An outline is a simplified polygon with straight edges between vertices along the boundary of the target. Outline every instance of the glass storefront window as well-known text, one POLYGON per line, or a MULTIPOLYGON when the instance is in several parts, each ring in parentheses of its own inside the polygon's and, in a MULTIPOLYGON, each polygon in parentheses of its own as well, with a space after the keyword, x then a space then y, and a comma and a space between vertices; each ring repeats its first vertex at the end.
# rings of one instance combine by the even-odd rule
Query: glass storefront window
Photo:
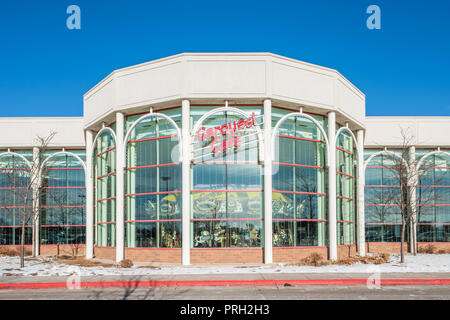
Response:
MULTIPOLYGON (((311 120, 301 117, 293 116, 284 121, 280 126, 274 148, 275 158, 272 169, 273 175, 272 209, 273 217, 273 247, 324 246, 326 241, 326 201, 325 180, 326 176, 325 167, 325 142, 319 129, 311 120)), ((273 127, 285 115, 293 112, 274 107, 272 111, 272 123, 273 127)), ((323 117, 313 116, 323 127, 325 122, 323 117)))
POLYGON ((347 132, 343 131, 338 137, 336 149, 336 189, 337 229, 338 245, 349 245, 355 243, 355 213, 356 209, 355 192, 355 177, 356 173, 355 158, 355 149, 354 142, 351 135, 347 132))
MULTIPOLYGON (((450 156, 443 154, 436 154, 427 157, 420 168, 418 178, 419 182, 416 189, 417 201, 417 242, 446 242, 450 241, 450 156)), ((416 149, 416 160, 435 150, 416 149)))
MULTIPOLYGON (((127 146, 125 209, 125 246, 131 248, 135 247, 154 248, 181 248, 181 178, 181 164, 179 160, 179 143, 176 130, 169 121, 163 118, 152 117, 144 120, 137 125, 131 133, 127 146)), ((181 107, 164 111, 178 124, 181 120, 181 107)), ((127 129, 143 115, 127 117, 127 129)))
MULTIPOLYGON (((29 168, 25 162, 20 157, 13 155, 7 155, 0 158, 0 245, 20 245, 21 241, 21 229, 24 209, 31 209, 32 203, 31 199, 25 204, 25 198, 31 198, 31 190, 27 187, 29 184, 29 168)), ((32 234, 31 221, 25 227, 25 244, 30 246, 32 234)), ((32 151, 28 150, 14 151, 25 157, 28 161, 32 161, 33 155, 32 151)))
MULTIPOLYGON (((72 156, 64 155, 53 157, 48 161, 43 171, 41 190, 40 237, 41 244, 81 244, 85 243, 85 197, 86 199, 85 176, 84 169, 79 160, 72 156)), ((81 157, 85 157, 85 151, 75 151, 81 157)), ((45 158, 57 152, 56 150, 45 154, 45 158)))
POLYGON ((96 236, 96 245, 102 247, 113 247, 117 244, 115 240, 116 206, 116 148, 114 139, 107 131, 98 138, 94 153, 94 165, 95 163, 94 171, 96 194, 96 236))
MULTIPOLYGON (((399 182, 392 168, 396 162, 391 159, 390 155, 382 154, 373 158, 367 165, 365 175, 365 230, 366 242, 400 242, 401 232, 401 209, 399 205, 401 198, 399 182)), ((382 151, 382 149, 370 149, 365 151, 365 160, 375 153, 382 151)))
MULTIPOLYGON (((192 210, 191 228, 192 232, 191 247, 196 248, 219 248, 262 247, 263 192, 262 167, 259 157, 259 146, 256 127, 252 124, 259 121, 262 107, 256 107, 236 106, 249 115, 249 120, 239 113, 233 111, 219 112, 211 115, 200 126, 205 128, 202 133, 208 137, 201 141, 197 140, 194 147, 193 178, 191 194, 192 210), (219 146, 223 146, 233 140, 222 150, 218 150, 219 146), (210 136, 208 129, 213 130, 219 128, 210 136), (243 120, 248 120, 245 129, 243 120), (240 143, 234 144, 238 136, 240 143)), ((191 124, 192 128, 204 113, 214 109, 211 107, 191 107, 191 124)))

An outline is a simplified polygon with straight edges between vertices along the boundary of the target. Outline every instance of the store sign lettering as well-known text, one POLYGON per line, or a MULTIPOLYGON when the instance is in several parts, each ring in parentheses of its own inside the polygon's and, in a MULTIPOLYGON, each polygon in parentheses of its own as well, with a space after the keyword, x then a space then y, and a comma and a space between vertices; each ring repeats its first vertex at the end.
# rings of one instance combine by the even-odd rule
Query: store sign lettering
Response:
POLYGON ((214 153, 224 151, 235 147, 239 147, 242 142, 241 137, 238 133, 257 125, 255 113, 251 113, 253 114, 247 119, 242 119, 229 123, 222 124, 222 125, 207 129, 204 127, 199 128, 197 135, 198 141, 204 141, 213 138, 211 145, 211 151, 214 153), (225 138, 219 141, 217 137, 221 135, 225 138))

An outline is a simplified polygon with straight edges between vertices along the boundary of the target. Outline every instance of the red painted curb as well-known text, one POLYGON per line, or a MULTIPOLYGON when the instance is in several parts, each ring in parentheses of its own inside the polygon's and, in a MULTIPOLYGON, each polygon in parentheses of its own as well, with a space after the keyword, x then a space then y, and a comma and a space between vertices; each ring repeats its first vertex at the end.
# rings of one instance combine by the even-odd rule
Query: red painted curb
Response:
MULTIPOLYGON (((193 280, 173 281, 117 281, 95 282, 81 282, 78 288, 110 288, 114 287, 119 288, 126 287, 130 288, 157 287, 176 287, 199 286, 282 286, 286 284, 295 285, 368 285, 392 286, 419 285, 450 285, 450 279, 380 279, 378 284, 374 280, 362 279, 306 279, 298 280, 292 280, 205 280, 197 281, 193 280)), ((67 282, 56 282, 54 283, 8 283, 0 284, 0 290, 14 290, 37 289, 55 289, 68 288, 67 282)), ((73 288, 78 286, 72 283, 73 288)))

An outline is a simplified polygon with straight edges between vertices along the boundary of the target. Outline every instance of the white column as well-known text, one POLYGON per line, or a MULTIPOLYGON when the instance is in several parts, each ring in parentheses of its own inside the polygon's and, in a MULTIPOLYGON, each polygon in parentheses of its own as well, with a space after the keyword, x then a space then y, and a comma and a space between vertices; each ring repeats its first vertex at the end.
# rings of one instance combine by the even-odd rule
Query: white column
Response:
POLYGON ((410 226, 410 243, 411 253, 415 253, 415 248, 414 247, 416 235, 417 216, 416 197, 416 187, 418 183, 418 177, 416 171, 416 163, 415 146, 411 146, 409 149, 409 170, 411 171, 409 175, 410 177, 409 184, 410 196, 410 200, 408 204, 410 207, 412 219, 410 226))
POLYGON ((328 209, 328 227, 329 249, 329 259, 333 260, 337 260, 337 239, 336 206, 336 148, 335 144, 336 128, 336 117, 335 112, 328 112, 328 129, 329 151, 329 157, 328 184, 329 189, 328 192, 328 209))
POLYGON ((357 160, 358 168, 357 193, 357 241, 358 251, 360 256, 365 256, 366 252, 365 237, 365 211, 364 203, 365 179, 364 156, 364 130, 357 130, 357 139, 358 161, 357 160))
POLYGON ((191 153, 190 122, 190 104, 189 100, 183 100, 182 103, 182 171, 182 265, 190 265, 190 240, 191 236, 190 231, 190 221, 191 217, 190 210, 190 171, 191 153))
POLYGON ((272 138, 271 111, 272 107, 271 100, 265 100, 264 103, 264 175, 264 263, 268 264, 273 262, 272 229, 272 148, 272 138))
POLYGON ((34 183, 33 188, 33 202, 32 200, 33 208, 33 212, 35 213, 34 217, 35 217, 34 221, 33 230, 34 230, 33 237, 33 245, 34 255, 38 256, 40 252, 40 191, 39 193, 40 186, 40 151, 38 147, 33 147, 33 165, 34 167, 32 172, 35 176, 32 179, 34 183))
POLYGON ((94 252, 93 248, 94 242, 94 196, 93 173, 92 175, 93 167, 93 143, 94 135, 91 130, 86 130, 86 170, 85 174, 86 196, 86 249, 86 259, 92 259, 94 252))
POLYGON ((118 111, 116 114, 116 135, 117 139, 116 144, 116 262, 121 262, 124 258, 124 165, 125 167, 124 158, 124 152, 125 148, 124 143, 124 115, 118 111))

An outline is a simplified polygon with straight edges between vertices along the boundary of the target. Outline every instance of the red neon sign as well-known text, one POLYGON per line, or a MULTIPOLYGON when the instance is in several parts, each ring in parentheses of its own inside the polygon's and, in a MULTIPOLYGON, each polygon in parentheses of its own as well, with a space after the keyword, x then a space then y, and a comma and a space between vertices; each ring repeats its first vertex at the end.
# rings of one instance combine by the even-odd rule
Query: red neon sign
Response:
POLYGON ((254 112, 251 116, 245 120, 241 119, 236 122, 225 123, 220 126, 215 127, 206 129, 205 127, 200 127, 197 133, 198 141, 202 141, 207 140, 213 138, 211 145, 211 149, 213 153, 224 151, 235 147, 239 147, 242 143, 240 135, 235 135, 235 133, 252 127, 257 125, 255 114, 254 112), (221 134, 224 138, 221 143, 217 143, 218 141, 217 136, 221 134))

